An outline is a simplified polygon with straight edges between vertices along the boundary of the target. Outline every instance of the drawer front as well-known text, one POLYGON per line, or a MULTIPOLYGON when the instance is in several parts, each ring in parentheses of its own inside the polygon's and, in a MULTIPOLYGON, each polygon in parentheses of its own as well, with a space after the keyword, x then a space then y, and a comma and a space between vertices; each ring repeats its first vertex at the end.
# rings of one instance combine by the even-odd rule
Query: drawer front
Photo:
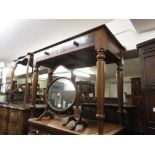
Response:
POLYGON ((18 121, 11 121, 13 122, 9 122, 8 125, 8 130, 9 128, 8 133, 10 135, 16 135, 20 133, 18 133, 19 131, 19 125, 18 121))
POLYGON ((28 134, 31 135, 48 135, 48 132, 40 130, 34 127, 34 128, 30 126, 29 129, 29 130, 28 134))
POLYGON ((60 45, 62 46, 55 46, 44 50, 40 52, 35 54, 34 57, 34 65, 37 62, 42 61, 47 59, 56 57, 62 55, 69 53, 72 51, 75 51, 80 49, 86 47, 90 46, 90 43, 93 47, 94 44, 95 36, 92 32, 91 34, 89 34, 85 36, 74 39, 71 40, 62 44, 60 45), (77 46, 76 47, 76 42, 79 45, 77 46))
POLYGON ((7 118, 9 114, 9 108, 4 108, 3 111, 3 118, 7 118))
POLYGON ((1 132, 3 120, 3 107, 0 107, 0 132, 1 132))
POLYGON ((0 119, 0 133, 2 129, 2 127, 3 119, 1 117, 0 119))
POLYGON ((11 121, 15 121, 19 120, 20 112, 21 111, 15 110, 10 110, 9 117, 10 122, 11 121))
POLYGON ((27 121, 30 115, 30 111, 28 110, 24 111, 13 109, 11 109, 10 114, 10 116, 8 126, 8 134, 11 135, 18 135, 27 134, 28 132, 28 125, 27 121))
POLYGON ((2 134, 8 134, 8 128, 9 114, 9 108, 4 108, 3 110, 2 123, 2 134))
POLYGON ((2 134, 8 134, 8 120, 7 119, 3 119, 2 122, 2 129, 1 130, 2 134))
POLYGON ((3 112, 4 108, 2 107, 0 107, 0 118, 3 114, 3 112))

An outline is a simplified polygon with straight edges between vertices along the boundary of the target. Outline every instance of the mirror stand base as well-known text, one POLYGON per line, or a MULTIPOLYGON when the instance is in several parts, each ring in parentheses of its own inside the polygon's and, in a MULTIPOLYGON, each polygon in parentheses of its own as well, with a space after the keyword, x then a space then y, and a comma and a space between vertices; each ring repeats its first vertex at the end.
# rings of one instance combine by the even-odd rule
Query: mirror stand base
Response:
POLYGON ((42 113, 44 114, 42 114, 37 118, 35 119, 38 121, 42 119, 44 117, 50 117, 48 118, 53 119, 54 118, 54 114, 51 110, 46 107, 45 111, 42 113))
POLYGON ((84 130, 86 128, 87 128, 88 125, 82 120, 80 118, 75 124, 73 128, 71 128, 71 130, 75 130, 77 126, 78 125, 82 125, 84 130))
POLYGON ((76 118, 73 116, 72 116, 68 118, 67 122, 66 122, 61 125, 66 126, 68 124, 69 124, 70 121, 75 121, 76 123, 76 118))
POLYGON ((71 129, 71 130, 75 130, 77 126, 78 125, 82 125, 84 130, 88 125, 81 119, 77 120, 74 116, 72 116, 68 118, 67 122, 66 122, 63 124, 61 125, 65 126, 71 122, 69 121, 74 121, 75 123, 75 124, 71 129))

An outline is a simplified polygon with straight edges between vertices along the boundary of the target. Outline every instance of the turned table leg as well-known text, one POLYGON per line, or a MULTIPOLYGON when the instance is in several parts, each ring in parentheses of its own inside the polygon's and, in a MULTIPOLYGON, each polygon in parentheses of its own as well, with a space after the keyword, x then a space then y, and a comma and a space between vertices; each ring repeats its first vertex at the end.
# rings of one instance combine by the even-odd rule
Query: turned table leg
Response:
POLYGON ((117 87, 118 101, 118 106, 119 120, 120 125, 123 125, 123 65, 124 64, 121 63, 117 64, 117 87))
POLYGON ((104 71, 105 59, 104 50, 102 49, 98 49, 97 52, 97 64, 96 62, 97 70, 96 82, 97 88, 97 112, 96 116, 98 120, 98 134, 103 134, 104 116, 104 102, 105 86, 105 75, 104 71))
POLYGON ((31 116, 33 116, 34 112, 34 110, 36 102, 37 92, 38 78, 38 70, 39 66, 36 65, 34 68, 34 70, 32 78, 32 103, 33 107, 31 112, 31 116))

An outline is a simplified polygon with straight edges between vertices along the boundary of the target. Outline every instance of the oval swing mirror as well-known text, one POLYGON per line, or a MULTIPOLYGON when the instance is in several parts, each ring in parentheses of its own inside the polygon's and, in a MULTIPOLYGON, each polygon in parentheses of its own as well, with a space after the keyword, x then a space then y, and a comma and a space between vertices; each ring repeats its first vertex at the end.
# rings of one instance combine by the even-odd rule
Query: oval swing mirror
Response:
POLYGON ((47 92, 47 99, 49 107, 51 108, 53 112, 60 113, 64 113, 68 111, 68 110, 72 108, 75 103, 77 94, 75 85, 74 84, 69 78, 63 77, 62 77, 55 79, 49 86, 47 92))

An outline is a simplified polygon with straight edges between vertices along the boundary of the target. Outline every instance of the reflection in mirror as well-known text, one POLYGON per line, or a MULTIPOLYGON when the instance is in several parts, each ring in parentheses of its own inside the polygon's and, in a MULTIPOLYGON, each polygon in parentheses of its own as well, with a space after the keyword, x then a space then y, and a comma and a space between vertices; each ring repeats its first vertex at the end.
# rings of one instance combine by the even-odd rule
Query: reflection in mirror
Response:
POLYGON ((51 108, 55 111, 61 112, 59 111, 65 111, 72 107, 75 101, 76 97, 76 90, 74 84, 69 80, 71 79, 65 78, 59 78, 54 81, 53 82, 49 87, 48 92, 48 103, 51 108))
POLYGON ((53 76, 58 77, 64 77, 71 78, 71 71, 66 68, 67 67, 62 66, 58 66, 53 73, 53 76))

